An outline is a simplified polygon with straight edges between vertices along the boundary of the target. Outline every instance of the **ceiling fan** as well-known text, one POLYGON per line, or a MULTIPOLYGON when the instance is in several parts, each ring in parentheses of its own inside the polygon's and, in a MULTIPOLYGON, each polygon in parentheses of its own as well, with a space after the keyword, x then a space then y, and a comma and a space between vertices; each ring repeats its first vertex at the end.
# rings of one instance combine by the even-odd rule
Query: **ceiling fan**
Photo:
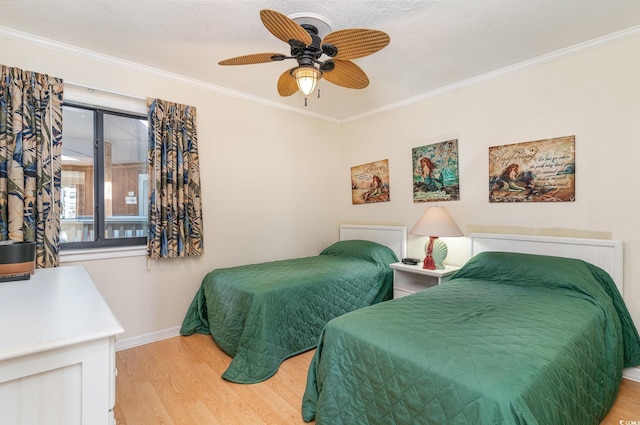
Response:
POLYGON ((334 31, 326 35, 323 40, 319 37, 317 27, 310 24, 299 24, 292 19, 278 12, 271 10, 260 10, 260 17, 265 27, 276 37, 290 45, 290 57, 279 53, 260 53, 240 56, 220 61, 218 65, 246 65, 293 59, 297 60, 297 66, 287 70, 279 78, 277 84, 278 93, 282 96, 290 96, 299 89, 306 97, 313 91, 318 80, 323 78, 332 83, 346 88, 361 89, 368 86, 369 80, 365 72, 350 60, 373 54, 389 44, 391 38, 382 31, 366 29, 349 29, 334 31), (328 59, 320 60, 323 55, 327 55, 328 59))

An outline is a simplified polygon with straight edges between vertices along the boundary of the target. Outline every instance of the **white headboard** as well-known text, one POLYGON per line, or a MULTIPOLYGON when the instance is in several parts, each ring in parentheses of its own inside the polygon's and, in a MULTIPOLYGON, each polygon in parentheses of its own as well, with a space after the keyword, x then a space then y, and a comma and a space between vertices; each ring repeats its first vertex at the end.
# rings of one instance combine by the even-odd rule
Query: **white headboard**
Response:
POLYGON ((407 256, 407 228, 403 226, 358 225, 353 224, 340 224, 340 240, 369 240, 387 246, 392 249, 398 258, 401 259, 407 256))
POLYGON ((609 273, 618 288, 619 292, 623 295, 623 241, 608 240, 537 236, 473 233, 469 233, 468 237, 470 242, 469 252, 471 257, 481 252, 490 251, 501 251, 537 254, 580 259, 594 264, 609 273))

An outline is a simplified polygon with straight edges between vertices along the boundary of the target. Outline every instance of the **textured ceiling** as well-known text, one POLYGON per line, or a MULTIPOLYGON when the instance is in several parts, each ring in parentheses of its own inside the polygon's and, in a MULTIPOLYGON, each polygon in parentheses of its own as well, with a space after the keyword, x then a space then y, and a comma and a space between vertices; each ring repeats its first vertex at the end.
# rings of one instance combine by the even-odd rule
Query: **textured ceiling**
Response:
POLYGON ((640 24, 640 1, 636 0, 342 0, 103 0, 11 1, 3 0, 0 9, 0 26, 149 66, 271 102, 276 102, 338 120, 353 118, 472 78, 620 31, 634 31, 640 24), (276 83, 280 74, 296 64, 292 61, 230 67, 216 65, 219 60, 246 54, 269 52, 289 53, 287 45, 273 36, 262 24, 259 17, 259 9, 272 9, 289 16, 304 13, 325 17, 334 30, 350 28, 369 28, 385 31, 392 38, 389 46, 371 56, 354 60, 369 76, 370 86, 361 90, 341 88, 323 80, 319 84, 321 98, 310 97, 306 108, 301 93, 283 99, 277 94, 276 83))

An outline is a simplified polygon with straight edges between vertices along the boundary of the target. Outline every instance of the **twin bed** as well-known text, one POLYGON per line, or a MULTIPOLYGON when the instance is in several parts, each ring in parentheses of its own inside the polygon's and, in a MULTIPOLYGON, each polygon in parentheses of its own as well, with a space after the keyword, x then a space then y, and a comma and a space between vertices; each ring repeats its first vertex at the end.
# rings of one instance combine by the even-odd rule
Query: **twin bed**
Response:
POLYGON ((350 311, 391 299, 393 283, 393 274, 389 264, 406 255, 406 227, 395 226, 341 225, 340 230, 340 241, 329 246, 316 256, 269 262, 214 270, 206 275, 188 310, 181 329, 182 336, 197 333, 210 334, 221 349, 234 358, 222 378, 237 383, 255 383, 265 380, 274 374, 283 360, 315 347, 324 325, 330 320, 350 311))
POLYGON ((599 424, 615 400, 624 368, 640 364, 640 339, 620 294, 623 290, 622 242, 601 240, 481 234, 469 234, 470 260, 445 284, 396 300, 381 302, 392 297, 392 274, 388 264, 406 256, 406 228, 391 226, 346 226, 341 226, 341 240, 314 257, 215 270, 205 277, 184 321, 181 333, 210 333, 221 348, 234 358, 223 377, 230 381, 244 383, 260 382, 274 374, 284 359, 317 346, 309 371, 302 407, 303 420, 321 425, 360 424, 599 424))
POLYGON ((522 237, 476 234, 470 236, 471 260, 445 284, 402 298, 349 313, 332 320, 325 327, 310 367, 302 408, 304 421, 315 420, 317 425, 368 424, 599 424, 615 400, 624 368, 640 364, 640 339, 622 300, 622 246, 621 242, 578 239, 522 237))

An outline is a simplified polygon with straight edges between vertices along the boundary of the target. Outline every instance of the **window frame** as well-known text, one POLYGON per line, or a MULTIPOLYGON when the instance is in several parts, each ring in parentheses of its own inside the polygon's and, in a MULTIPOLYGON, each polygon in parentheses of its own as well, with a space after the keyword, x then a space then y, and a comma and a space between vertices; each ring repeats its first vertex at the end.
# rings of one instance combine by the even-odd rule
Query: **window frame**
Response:
MULTIPOLYGON (((104 234, 106 226, 104 201, 105 197, 104 130, 104 119, 105 115, 115 116, 148 121, 148 115, 137 112, 126 111, 71 101, 65 101, 62 107, 70 107, 85 110, 93 115, 94 188, 94 212, 93 216, 94 236, 95 240, 91 241, 71 242, 60 242, 60 251, 75 252, 89 250, 120 248, 139 248, 147 245, 148 236, 125 237, 119 238, 105 238, 104 234)), ((64 133, 64 121, 63 123, 63 135, 64 133)), ((146 199, 140 201, 149 202, 146 199)), ((148 227, 148 216, 147 218, 147 229, 148 227)))

